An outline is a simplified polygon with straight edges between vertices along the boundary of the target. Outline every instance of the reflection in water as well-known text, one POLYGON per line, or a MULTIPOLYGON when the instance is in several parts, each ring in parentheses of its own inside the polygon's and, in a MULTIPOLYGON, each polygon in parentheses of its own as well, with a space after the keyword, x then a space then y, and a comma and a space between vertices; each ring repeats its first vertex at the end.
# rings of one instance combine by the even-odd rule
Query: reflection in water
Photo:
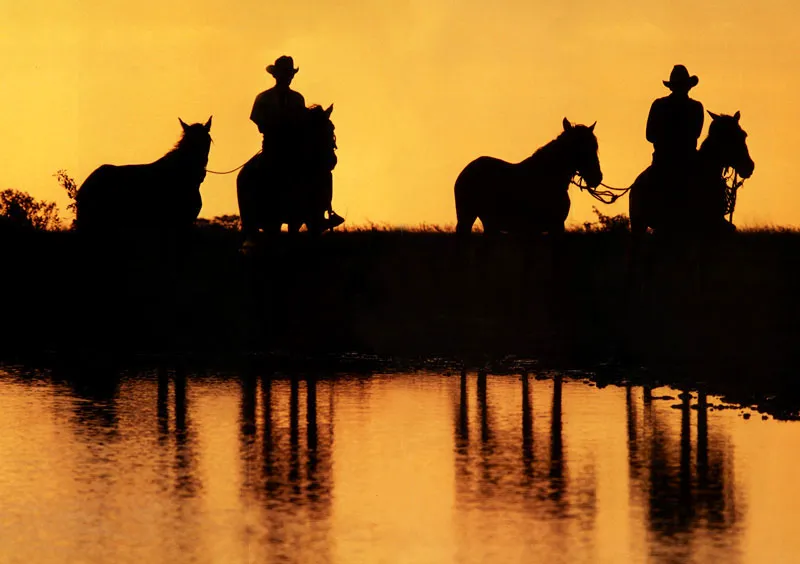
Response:
POLYGON ((303 382, 299 377, 291 377, 288 382, 264 375, 260 379, 252 376, 242 377, 239 436, 243 473, 241 497, 258 505, 254 509, 260 516, 261 530, 265 543, 257 535, 253 542, 263 550, 263 557, 293 560, 313 550, 315 561, 324 562, 330 560, 328 533, 333 489, 332 478, 333 427, 332 412, 324 414, 328 424, 327 432, 320 433, 320 411, 318 405, 318 383, 316 377, 308 375, 303 382), (308 545, 296 554, 296 536, 302 531, 308 545), (261 386, 261 406, 259 423, 258 394, 259 381, 261 386), (279 404, 281 400, 288 400, 288 411, 279 404))
POLYGON ((745 561, 744 544, 759 546, 755 530, 765 517, 762 491, 761 514, 743 502, 748 485, 763 480, 740 466, 755 446, 741 437, 755 425, 771 434, 778 424, 738 418, 730 411, 711 411, 706 394, 626 387, 597 389, 567 378, 478 374, 325 378, 314 375, 245 374, 239 377, 199 378, 177 368, 146 375, 56 375, 45 384, 0 376, 1 424, 0 495, 4 500, 0 561, 172 562, 177 561, 395 562, 400 561, 502 562, 535 560, 569 562, 676 561, 745 561), (33 550, 45 544, 64 552, 56 556, 33 550))
POLYGON ((626 393, 629 471, 633 497, 638 498, 638 493, 645 490, 647 499, 645 515, 648 529, 663 541, 662 552, 669 546, 671 555, 686 560, 690 559, 692 548, 686 537, 697 537, 705 530, 714 531, 715 535, 726 533, 724 537, 733 550, 737 550, 737 529, 741 516, 735 501, 734 484, 727 466, 733 461, 725 441, 721 436, 710 441, 708 423, 708 400, 705 393, 699 392, 696 404, 692 406, 692 394, 684 389, 679 395, 680 403, 665 408, 653 401, 650 391, 645 389, 642 394, 643 418, 637 414, 635 391, 629 386, 626 393), (666 420, 673 416, 667 410, 679 410, 680 418, 678 437, 674 436, 666 420), (692 412, 696 412, 696 439, 693 443, 697 453, 692 457, 692 412), (677 438, 677 450, 673 445, 677 438))
POLYGON ((174 431, 172 435, 175 444, 170 446, 170 431, 169 427, 170 415, 169 393, 170 373, 166 368, 160 368, 157 373, 156 409, 159 444, 164 450, 174 449, 172 467, 174 475, 174 491, 176 496, 187 499, 195 497, 201 488, 201 483, 196 468, 195 440, 188 415, 187 394, 187 376, 185 370, 178 368, 172 374, 173 396, 173 417, 174 431))
POLYGON ((565 489, 562 432, 562 375, 555 375, 554 382, 551 414, 550 437, 550 465, 549 469, 550 489, 550 495, 559 513, 563 513, 565 506, 563 502, 565 489))
POLYGON ((522 413, 522 447, 523 473, 527 486, 534 476, 533 467, 534 459, 533 422, 533 418, 530 386, 528 373, 522 374, 522 403, 521 407, 522 413))
POLYGON ((528 373, 520 376, 521 399, 518 414, 520 438, 513 442, 507 435, 514 432, 513 428, 496 430, 487 374, 479 371, 475 383, 479 431, 478 446, 470 440, 468 391, 469 379, 466 372, 461 372, 459 387, 459 398, 454 438, 458 500, 466 505, 480 505, 487 499, 505 507, 524 502, 530 509, 556 518, 568 513, 569 501, 566 495, 566 462, 563 451, 562 428, 562 378, 557 376, 552 383, 552 399, 549 414, 549 438, 541 445, 547 445, 547 449, 536 451, 532 392, 528 373), (480 472, 473 473, 476 462, 480 472))

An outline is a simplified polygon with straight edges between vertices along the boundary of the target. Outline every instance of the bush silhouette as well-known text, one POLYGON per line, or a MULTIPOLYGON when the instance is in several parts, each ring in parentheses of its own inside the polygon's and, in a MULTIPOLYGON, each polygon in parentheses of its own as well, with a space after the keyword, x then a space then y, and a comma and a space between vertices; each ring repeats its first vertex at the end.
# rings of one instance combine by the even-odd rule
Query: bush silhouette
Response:
POLYGON ((71 202, 67 206, 67 210, 76 215, 76 197, 79 186, 75 180, 69 176, 65 169, 59 169, 54 175, 59 183, 66 192, 71 202))
POLYGON ((0 190, 0 217, 4 223, 15 227, 45 230, 58 230, 61 226, 61 222, 56 204, 51 202, 37 200, 27 193, 12 189, 0 190))
POLYGON ((586 222, 583 226, 585 232, 626 233, 630 231, 630 220, 628 216, 624 214, 620 214, 613 216, 609 216, 602 213, 597 208, 593 206, 593 211, 597 217, 597 223, 586 222))

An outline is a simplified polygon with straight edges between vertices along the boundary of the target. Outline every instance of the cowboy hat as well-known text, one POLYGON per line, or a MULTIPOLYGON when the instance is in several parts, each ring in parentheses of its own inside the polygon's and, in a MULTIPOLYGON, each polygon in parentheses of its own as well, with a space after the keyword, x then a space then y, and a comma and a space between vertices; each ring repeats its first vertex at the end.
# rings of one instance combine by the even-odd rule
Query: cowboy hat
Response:
POLYGON ((689 90, 698 84, 699 78, 694 75, 690 76, 687 69, 684 65, 675 65, 673 68, 668 81, 663 81, 664 85, 672 90, 679 89, 684 89, 689 90))
POLYGON ((294 65, 292 57, 284 55, 276 59, 275 63, 267 66, 266 71, 273 76, 282 75, 289 73, 293 75, 299 71, 299 68, 294 68, 294 65))

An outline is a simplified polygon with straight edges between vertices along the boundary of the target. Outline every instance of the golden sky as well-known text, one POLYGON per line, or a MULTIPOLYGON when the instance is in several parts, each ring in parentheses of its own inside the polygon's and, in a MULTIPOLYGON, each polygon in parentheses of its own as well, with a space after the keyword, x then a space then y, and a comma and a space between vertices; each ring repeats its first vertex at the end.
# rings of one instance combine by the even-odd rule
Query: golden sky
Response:
MULTIPOLYGON (((52 174, 63 167, 80 183, 101 163, 124 164, 153 161, 165 153, 181 135, 178 119, 195 123, 214 115, 209 169, 226 170, 239 165, 260 148, 260 135, 248 119, 254 96, 274 83, 263 68, 281 54, 291 54, 301 69, 293 84, 309 103, 335 104, 334 118, 340 148, 335 177, 334 207, 353 223, 455 223, 452 188, 459 171, 474 157, 487 154, 517 162, 560 133, 562 117, 587 125, 595 121, 605 182, 626 187, 649 162, 651 149, 643 134, 651 100, 669 93, 661 83, 676 62, 701 78, 692 95, 715 113, 741 113, 756 171, 739 196, 737 224, 800 225, 800 203, 794 174, 800 44, 793 25, 800 10, 792 0, 676 0, 669 2, 630 0, 589 0, 541 1, 339 0, 335 2, 300 2, 193 0, 31 0, 0 5, 0 150, 3 156, 0 188, 16 188, 67 204, 52 174)), ((237 212, 234 175, 208 178, 202 186, 204 217, 237 212)), ((573 204, 569 222, 590 221, 595 200, 571 189, 573 204)), ((603 213, 628 212, 626 198, 603 213)))

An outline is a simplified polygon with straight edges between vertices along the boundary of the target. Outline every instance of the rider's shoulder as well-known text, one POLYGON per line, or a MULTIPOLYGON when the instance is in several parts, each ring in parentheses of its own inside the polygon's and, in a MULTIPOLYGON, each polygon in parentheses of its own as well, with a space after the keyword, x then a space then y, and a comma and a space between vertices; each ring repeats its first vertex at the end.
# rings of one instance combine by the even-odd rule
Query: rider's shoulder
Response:
POLYGON ((302 94, 298 92, 293 90, 289 90, 289 96, 300 102, 302 102, 305 106, 305 100, 302 94))
POLYGON ((670 104, 670 98, 667 96, 663 97, 661 97, 654 100, 651 106, 651 108, 657 108, 665 106, 670 104))
POLYGON ((276 95, 275 89, 274 87, 263 91, 256 96, 256 101, 262 100, 267 100, 273 97, 276 95))

